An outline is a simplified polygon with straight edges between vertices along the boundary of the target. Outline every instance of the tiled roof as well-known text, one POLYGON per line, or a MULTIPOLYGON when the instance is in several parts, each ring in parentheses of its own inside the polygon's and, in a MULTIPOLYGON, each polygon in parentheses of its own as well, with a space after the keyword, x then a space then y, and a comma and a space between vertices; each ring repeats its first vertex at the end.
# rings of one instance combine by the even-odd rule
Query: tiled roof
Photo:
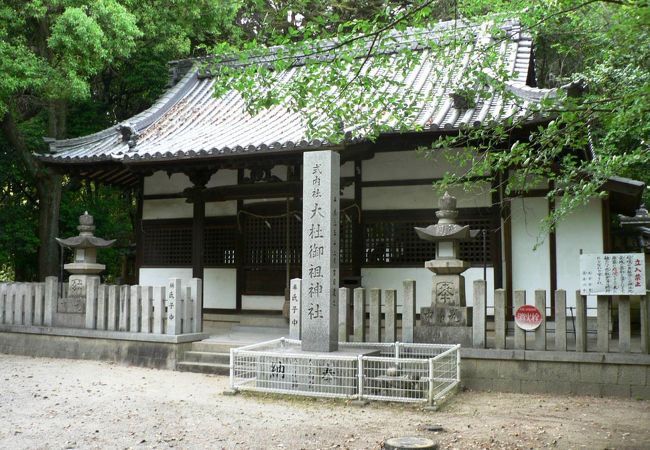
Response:
MULTIPOLYGON (((175 160, 196 157, 216 157, 304 150, 327 147, 329 142, 307 139, 308 131, 301 115, 282 106, 274 106, 253 116, 246 112, 244 101, 234 90, 219 98, 213 96, 215 79, 207 75, 196 64, 149 109, 116 126, 92 135, 73 139, 50 141, 50 154, 40 156, 46 161, 64 163, 83 163, 97 161, 175 160)), ((407 73, 396 73, 408 91, 417 93, 416 114, 412 124, 413 130, 429 131, 458 129, 467 126, 477 126, 502 121, 514 115, 522 114, 522 109, 499 93, 477 101, 475 106, 464 109, 457 109, 451 96, 462 77, 471 53, 451 67, 440 68, 428 49, 413 45, 414 50, 423 52, 418 64, 407 73)), ((517 23, 509 22, 502 26, 509 38, 497 44, 504 65, 514 76, 508 86, 512 93, 523 100, 523 107, 553 93, 549 90, 533 88, 526 85, 531 59, 531 37, 523 32, 517 23)), ((302 69, 299 64, 287 70, 281 78, 288 81, 302 69)), ((493 38, 476 27, 475 39, 483 43, 493 38)), ((364 140, 361 134, 355 140, 364 140)), ((435 33, 437 29, 425 32, 435 33)))

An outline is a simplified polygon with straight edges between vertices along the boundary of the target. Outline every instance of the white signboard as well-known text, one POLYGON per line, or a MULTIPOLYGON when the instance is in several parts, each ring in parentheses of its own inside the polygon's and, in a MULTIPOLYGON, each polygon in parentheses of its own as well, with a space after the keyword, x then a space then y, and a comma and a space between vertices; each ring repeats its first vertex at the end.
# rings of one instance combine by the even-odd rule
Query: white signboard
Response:
POLYGON ((646 291, 645 276, 645 255, 641 253, 627 253, 623 254, 586 254, 580 255, 580 289, 582 295, 645 295, 646 291))

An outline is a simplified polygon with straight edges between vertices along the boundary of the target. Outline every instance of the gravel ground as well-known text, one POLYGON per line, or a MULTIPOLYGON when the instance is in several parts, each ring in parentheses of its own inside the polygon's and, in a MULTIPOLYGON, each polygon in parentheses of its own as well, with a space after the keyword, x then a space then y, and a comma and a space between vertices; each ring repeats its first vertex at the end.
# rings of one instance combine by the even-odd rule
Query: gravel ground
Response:
POLYGON ((243 394, 235 396, 221 395, 229 383, 226 377, 119 366, 103 362, 53 359, 0 355, 0 449, 138 449, 161 448, 202 449, 327 449, 379 449, 386 438, 411 435, 431 438, 439 443, 441 448, 567 448, 608 449, 619 448, 650 449, 650 402, 618 399, 467 392, 458 393, 438 412, 429 412, 411 405, 373 403, 362 408, 339 401, 243 394), (442 426, 442 431, 429 431, 436 425, 442 426))

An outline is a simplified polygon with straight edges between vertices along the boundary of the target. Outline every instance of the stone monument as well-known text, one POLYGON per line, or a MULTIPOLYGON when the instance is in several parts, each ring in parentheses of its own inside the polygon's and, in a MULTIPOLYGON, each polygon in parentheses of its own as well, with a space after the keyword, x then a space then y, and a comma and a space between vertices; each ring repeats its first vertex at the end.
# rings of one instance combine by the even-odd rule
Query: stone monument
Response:
POLYGON ((340 156, 334 151, 316 151, 304 153, 303 177, 302 284, 301 338, 303 351, 332 352, 338 350, 338 308, 337 304, 339 269, 339 214, 340 156))
POLYGON ((421 324, 415 327, 415 342, 460 344, 464 346, 472 346, 472 320, 471 307, 466 307, 465 294, 465 280, 461 274, 470 267, 469 263, 459 258, 459 243, 474 237, 475 233, 466 226, 461 226, 455 222, 459 212, 456 208, 456 198, 446 192, 439 202, 440 209, 436 213, 439 223, 423 228, 414 227, 417 234, 423 240, 437 242, 435 258, 425 262, 425 267, 434 273, 433 278, 431 307, 421 307, 421 324))
POLYGON ((96 281, 97 286, 99 282, 99 274, 105 269, 105 265, 96 262, 97 248, 106 248, 114 244, 115 240, 107 240, 94 236, 95 227, 93 223, 93 217, 86 212, 79 217, 79 235, 65 239, 55 238, 60 246, 69 248, 74 250, 74 261, 64 265, 64 269, 70 273, 67 295, 58 297, 54 326, 62 326, 83 327, 84 316, 86 311, 86 293, 87 287, 91 281, 96 281))

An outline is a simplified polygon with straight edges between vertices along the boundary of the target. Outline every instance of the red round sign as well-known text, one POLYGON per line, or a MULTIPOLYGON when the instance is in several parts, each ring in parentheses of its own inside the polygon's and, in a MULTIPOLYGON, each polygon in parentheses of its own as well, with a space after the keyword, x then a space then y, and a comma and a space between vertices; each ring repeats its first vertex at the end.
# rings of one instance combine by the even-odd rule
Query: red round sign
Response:
POLYGON ((516 310, 515 315, 515 322, 517 326, 526 331, 530 331, 534 330, 541 325, 542 321, 542 315, 539 310, 539 309, 532 305, 523 305, 516 310))

